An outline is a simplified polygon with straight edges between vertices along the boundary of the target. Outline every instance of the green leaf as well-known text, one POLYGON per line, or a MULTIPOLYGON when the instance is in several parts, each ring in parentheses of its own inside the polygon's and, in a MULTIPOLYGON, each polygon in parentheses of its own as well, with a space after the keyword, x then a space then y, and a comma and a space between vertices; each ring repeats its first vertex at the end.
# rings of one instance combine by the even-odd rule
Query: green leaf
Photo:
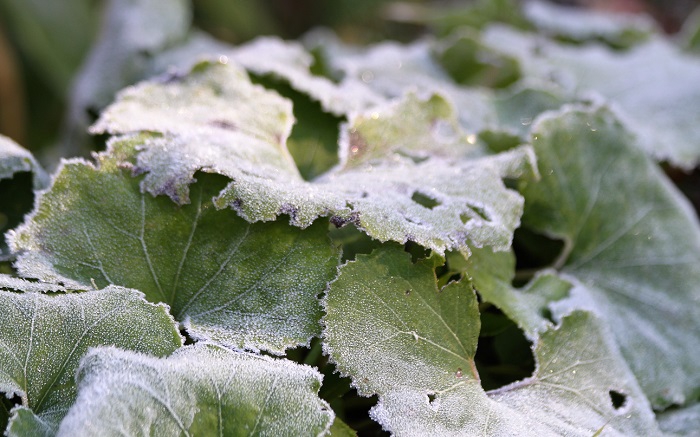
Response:
POLYGON ((520 67, 514 64, 515 57, 502 50, 485 45, 474 33, 465 30, 456 33, 448 39, 437 41, 421 40, 404 45, 393 42, 385 42, 363 49, 344 45, 328 34, 318 34, 311 44, 323 53, 325 61, 342 74, 341 86, 362 85, 387 98, 394 98, 410 92, 422 95, 433 93, 439 94, 453 106, 455 114, 470 144, 474 144, 477 135, 484 130, 511 133, 524 138, 515 145, 522 143, 534 118, 542 111, 557 108, 572 98, 563 94, 561 89, 550 83, 539 81, 523 80, 503 90, 497 91, 481 87, 467 87, 458 85, 453 79, 467 78, 480 75, 469 65, 476 65, 487 70, 483 75, 484 85, 489 85, 489 80, 497 80, 490 85, 506 85, 520 76, 520 67))
POLYGON ((681 46, 687 51, 697 55, 700 51, 700 7, 697 7, 685 20, 679 34, 681 46))
POLYGON ((628 13, 613 13, 581 7, 564 6, 542 1, 532 1, 523 4, 523 11, 525 15, 541 33, 567 42, 580 43, 600 41, 618 49, 626 49, 645 41, 659 30, 652 19, 648 15, 628 13))
POLYGON ((114 99, 115 94, 122 88, 143 79, 152 73, 152 63, 158 53, 184 42, 189 33, 191 18, 191 7, 186 0, 112 0, 105 6, 101 32, 90 51, 74 80, 63 139, 59 156, 73 156, 77 154, 86 154, 90 149, 87 142, 86 129, 94 120, 94 116, 114 99))
POLYGON ((429 391, 441 387, 447 387, 459 381, 476 381, 478 377, 473 359, 475 353, 480 324, 476 298, 469 283, 465 281, 451 284, 441 290, 437 288, 434 270, 437 256, 412 265, 409 254, 395 247, 383 247, 368 255, 361 255, 344 266, 338 279, 332 283, 325 301, 327 314, 325 318, 324 346, 342 373, 353 377, 354 384, 362 395, 385 394, 404 386, 414 387, 429 391))
POLYGON ((434 269, 437 259, 431 258, 414 265, 407 254, 396 248, 382 248, 342 267, 338 279, 332 283, 327 296, 324 338, 326 351, 342 373, 350 375, 362 395, 379 394, 379 403, 369 413, 387 430, 398 435, 570 435, 591 436, 602 426, 621 435, 658 435, 658 431, 648 402, 605 329, 596 317, 584 312, 576 312, 564 318, 559 326, 548 328, 535 339, 535 355, 539 364, 533 377, 491 392, 483 392, 473 365, 479 330, 479 316, 476 297, 465 279, 438 290, 434 269), (622 405, 614 406, 611 391, 625 396, 622 405))
POLYGON ((330 429, 329 437, 357 437, 357 432, 355 431, 349 426, 337 417, 336 417, 330 429))
POLYGON ((486 45, 517 58, 525 76, 530 82, 539 81, 558 84, 568 93, 597 100, 602 96, 611 101, 622 120, 640 139, 638 146, 658 160, 667 160, 674 165, 690 170, 700 162, 700 127, 695 116, 700 110, 700 60, 684 53, 670 42, 658 36, 621 54, 605 47, 590 44, 577 47, 559 44, 536 35, 523 33, 502 27, 492 27, 482 35, 486 45))
POLYGON ((700 369, 696 351, 700 350, 700 338, 697 334, 697 322, 700 318, 699 298, 700 231, 696 216, 687 202, 656 165, 635 147, 634 140, 607 109, 588 110, 572 108, 541 118, 533 128, 532 141, 537 152, 542 180, 536 183, 521 184, 521 191, 527 200, 523 222, 528 228, 565 241, 565 248, 557 263, 568 280, 586 285, 571 290, 571 299, 560 302, 560 311, 568 312, 570 307, 591 309, 607 322, 631 368, 654 406, 681 404, 694 397, 700 384, 700 369))
POLYGON ((224 348, 203 344, 180 349, 167 358, 162 359, 112 348, 93 349, 83 360, 77 374, 79 389, 78 399, 59 429, 58 436, 129 435, 149 434, 156 430, 159 435, 255 435, 274 436, 323 435, 328 431, 335 417, 328 404, 317 396, 322 376, 313 368, 288 361, 250 354, 233 352, 224 348))
POLYGON ((335 275, 339 256, 327 235, 327 223, 320 222, 304 230, 278 222, 251 225, 231 210, 216 211, 211 200, 223 186, 220 176, 199 174, 199 182, 192 187, 192 204, 179 206, 165 196, 154 198, 139 191, 139 181, 109 158, 102 155, 99 169, 80 161, 66 162, 55 178, 51 189, 42 196, 34 213, 10 238, 12 246, 19 254, 16 266, 21 275, 83 288, 98 285, 115 284, 142 290, 150 301, 168 303, 173 315, 192 336, 199 339, 212 339, 238 347, 282 353, 288 347, 304 344, 320 332, 321 307, 317 297, 335 275))
MULTIPOLYGON (((473 251, 472 255, 466 262, 465 270, 472 279, 475 288, 483 300, 494 304, 521 328, 529 339, 534 340, 538 337, 540 333, 553 327, 547 316, 551 311, 549 307, 550 303, 568 297, 572 285, 551 271, 545 271, 538 274, 524 289, 515 289, 511 285, 515 268, 515 260, 512 252, 493 252, 489 247, 473 251)), ((461 257, 460 253, 451 256, 461 257)))
POLYGON ((32 207, 32 189, 38 190, 47 187, 49 178, 30 152, 22 148, 9 138, 4 136, 0 135, 0 200, 0 248, 0 262, 8 257, 7 248, 2 234, 7 230, 19 224, 25 214, 29 212, 32 207))
POLYGON ((295 89, 308 95, 319 102, 326 111, 339 116, 346 116, 383 102, 384 98, 362 84, 351 82, 334 83, 325 77, 313 75, 310 70, 314 59, 299 43, 286 41, 272 37, 262 37, 234 49, 228 54, 230 58, 251 72, 260 75, 271 75, 286 80, 295 89))
POLYGON ((700 403, 696 403, 684 408, 673 409, 663 412, 657 416, 660 428, 666 436, 697 436, 700 429, 700 403))
POLYGON ((14 174, 22 172, 31 172, 33 175, 33 189, 39 189, 45 188, 48 184, 48 177, 31 153, 18 145, 8 137, 0 135, 0 179, 5 179, 12 178, 14 174))
POLYGON ((504 88, 518 80, 520 76, 519 65, 515 58, 506 56, 490 47, 485 46, 481 41, 478 33, 470 29, 462 29, 455 32, 447 38, 437 43, 436 59, 457 83, 464 85, 477 86, 483 86, 491 88, 504 88))
MULTIPOLYGON (((61 295, 47 295, 37 292, 17 293, 0 290, 0 388, 0 392, 10 396, 14 394, 21 398, 21 408, 13 410, 7 435, 39 435, 53 433, 76 396, 74 377, 80 359, 89 347, 118 344, 122 347, 161 356, 171 353, 181 345, 182 341, 173 320, 164 305, 154 305, 145 301, 142 294, 135 291, 116 287, 84 293, 61 295)), ((45 291, 54 291, 54 286, 47 286, 45 291)))
MULTIPOLYGON (((451 106, 439 96, 423 99, 410 95, 399 101, 356 115, 341 132, 340 167, 310 183, 301 179, 285 144, 291 125, 291 108, 287 101, 250 83, 243 72, 229 62, 225 65, 199 65, 190 75, 175 83, 145 83, 125 91, 117 102, 105 112, 95 128, 96 132, 125 133, 138 131, 161 132, 133 140, 138 146, 134 159, 136 171, 146 173, 141 189, 154 194, 166 194, 182 204, 188 200, 188 187, 198 169, 218 173, 233 179, 215 201, 218 207, 231 206, 250 222, 275 220, 281 213, 289 214, 292 224, 306 228, 319 216, 333 216, 332 221, 339 225, 352 221, 379 241, 416 242, 439 252, 452 247, 468 253, 470 247, 492 246, 498 249, 508 248, 521 211, 521 198, 503 185, 502 178, 531 177, 534 159, 528 147, 522 147, 499 155, 478 157, 479 150, 471 146, 454 118, 451 106), (416 193, 432 198, 435 203, 432 208, 415 200, 416 193)), ((109 151, 116 153, 117 141, 109 151)))

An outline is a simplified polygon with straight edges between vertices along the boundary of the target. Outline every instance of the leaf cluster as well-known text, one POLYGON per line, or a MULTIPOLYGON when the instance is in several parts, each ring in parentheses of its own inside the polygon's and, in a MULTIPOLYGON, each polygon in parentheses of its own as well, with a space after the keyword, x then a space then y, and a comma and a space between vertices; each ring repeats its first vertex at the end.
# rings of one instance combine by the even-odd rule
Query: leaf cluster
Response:
MULTIPOLYGON (((89 131, 106 141, 105 149, 88 159, 64 159, 49 177, 28 151, 0 136, 0 227, 7 241, 0 249, 0 425, 7 435, 352 435, 378 427, 395 435, 689 435, 700 426, 700 332, 700 224, 690 204, 664 174, 659 162, 690 170, 700 163, 700 60, 644 19, 581 14, 539 3, 475 2, 465 14, 419 14, 439 35, 404 44, 384 42, 368 47, 350 46, 328 31, 316 31, 293 43, 268 36, 234 47, 190 27, 188 4, 151 0, 125 10, 115 0, 108 9, 105 29, 77 80, 67 126, 78 133, 96 107, 102 112, 89 131)), ((89 144, 74 136, 73 153, 89 144)))

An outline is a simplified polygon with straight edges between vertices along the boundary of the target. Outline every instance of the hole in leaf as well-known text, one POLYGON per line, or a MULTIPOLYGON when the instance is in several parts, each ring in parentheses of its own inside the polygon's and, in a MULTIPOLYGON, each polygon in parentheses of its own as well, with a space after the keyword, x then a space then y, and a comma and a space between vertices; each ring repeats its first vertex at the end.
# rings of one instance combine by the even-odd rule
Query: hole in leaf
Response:
POLYGON ((428 209, 432 209, 441 204, 441 202, 431 197, 417 191, 415 191, 412 196, 411 199, 415 202, 428 209))
POLYGON ((332 221, 329 221, 329 235, 334 245, 342 247, 342 262, 354 260, 358 254, 368 254, 381 245, 379 241, 371 238, 365 232, 361 231, 352 223, 347 223, 343 226, 338 228, 332 221))
POLYGON ((541 309, 540 314, 541 316, 550 322, 555 325, 557 324, 554 319, 553 315, 550 309, 545 307, 541 309))
POLYGON ((8 420, 10 416, 10 410, 16 406, 21 405, 21 396, 15 395, 9 399, 4 392, 0 392, 0 429, 6 429, 8 424, 8 420))
POLYGON ((506 131, 488 130, 480 132, 478 138, 486 144, 487 148, 497 153, 512 149, 522 144, 523 140, 518 136, 506 131))
POLYGON ((437 396, 433 393, 429 393, 427 394, 428 402, 431 404, 435 401, 436 397, 437 396))
POLYGON ((481 207, 476 205, 468 204, 467 206, 478 216, 482 219, 486 221, 491 221, 490 217, 486 211, 481 207))
POLYGON ((628 397, 624 394, 614 390, 610 390, 609 393, 610 398, 614 409, 618 410, 624 406, 626 402, 627 398, 628 397))
POLYGON ((315 47, 317 48, 313 48, 308 52, 312 55, 313 61, 309 69, 312 75, 326 78, 335 83, 339 83, 342 78, 340 74, 335 74, 328 62, 323 52, 320 47, 315 47))
POLYGON ((20 172, 14 174, 12 178, 0 180, 0 198, 2 201, 0 204, 0 255, 6 252, 5 240, 1 237, 6 231, 15 227, 21 223, 25 214, 29 212, 32 208, 34 203, 33 184, 32 173, 28 172, 20 172))
POLYGON ((182 328, 181 330, 180 328, 180 334, 184 339, 184 344, 185 346, 195 344, 196 340, 191 337, 186 330, 187 329, 182 328))
POLYGON ((482 327, 475 358, 475 363, 481 379, 482 387, 486 390, 491 390, 499 388, 532 375, 535 369, 535 360, 533 355, 531 342, 527 340, 522 330, 495 306, 487 304, 480 305, 482 327))
POLYGON ((356 390, 351 387, 352 380, 348 377, 344 377, 339 374, 335 365, 329 362, 328 357, 322 354, 322 341, 318 338, 312 338, 310 347, 302 346, 286 350, 285 357, 291 361, 316 367, 323 375, 323 381, 318 395, 330 404, 331 408, 341 420, 361 435, 390 435, 381 429, 380 425, 369 417, 369 411, 378 401, 378 396, 368 397, 360 396, 356 390))
POLYGON ((516 275, 513 285, 518 287, 523 285, 531 279, 536 272, 544 268, 551 267, 561 255, 564 248, 564 242, 561 240, 553 239, 522 227, 515 230, 513 242, 513 248, 516 259, 516 275))
POLYGON ((295 162, 302 177, 308 181, 324 173, 338 163, 338 147, 339 127, 343 119, 324 111, 319 102, 313 100, 308 96, 292 88, 288 83, 269 76, 250 75, 253 82, 275 91, 293 102, 293 113, 296 120, 287 143, 287 147, 295 162))
POLYGON ((411 254, 412 261, 414 264, 420 260, 429 257, 431 252, 430 250, 412 241, 409 241, 404 244, 404 251, 411 254))
POLYGON ((4 274, 12 276, 17 276, 17 272, 14 268, 11 261, 4 261, 0 260, 0 274, 4 274))
POLYGON ((407 151, 399 149, 395 153, 400 156, 410 159, 413 163, 418 164, 422 163, 429 160, 431 156, 422 156, 407 152, 407 151))

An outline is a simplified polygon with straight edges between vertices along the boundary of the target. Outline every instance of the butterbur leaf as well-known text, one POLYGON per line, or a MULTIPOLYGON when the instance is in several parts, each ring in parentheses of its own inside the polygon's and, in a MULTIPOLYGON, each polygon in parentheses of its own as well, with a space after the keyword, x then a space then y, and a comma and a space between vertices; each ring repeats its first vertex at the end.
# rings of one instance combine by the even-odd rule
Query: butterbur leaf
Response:
POLYGON ((607 435, 624 436, 656 436, 660 434, 649 404, 613 344, 606 341, 604 331, 598 321, 588 313, 577 312, 563 319, 561 326, 545 332, 535 348, 538 368, 533 377, 495 391, 484 393, 477 383, 457 383, 443 390, 436 390, 431 401, 422 390, 403 389, 394 391, 383 397, 371 413, 374 418, 397 435, 495 435, 550 436, 564 435, 590 437, 604 425, 607 435))
POLYGON ((313 60, 312 56, 298 43, 285 41, 271 37, 258 38, 231 51, 230 57, 249 71, 259 75, 271 75, 286 80, 295 89, 308 95, 313 99, 319 101, 325 110, 339 116, 346 116, 383 102, 384 98, 367 87, 355 82, 343 82, 336 84, 326 78, 313 75, 310 71, 313 60))
POLYGON ((158 358, 112 348, 93 349, 83 360, 77 374, 79 389, 78 399, 59 429, 58 436, 135 435, 156 433, 160 435, 251 435, 274 436, 324 435, 329 429, 335 417, 328 404, 317 396, 322 376, 313 368, 278 359, 237 352, 211 345, 203 344, 183 348, 166 358, 158 358))
POLYGON ((531 1, 523 4, 523 11, 526 17, 544 34, 575 43, 602 41, 614 48, 625 49, 648 40, 658 29, 651 17, 641 14, 608 13, 597 10, 559 5, 542 1, 531 1))
POLYGON ((95 131, 125 134, 139 131, 152 133, 113 141, 110 151, 113 155, 125 142, 134 144, 132 158, 136 171, 145 173, 141 189, 154 194, 167 194, 181 204, 189 200, 189 187, 198 169, 221 174, 233 180, 215 200, 216 207, 230 206, 250 222, 275 220, 280 214, 288 214, 293 225, 307 227, 320 216, 330 216, 338 226, 352 221, 372 237, 381 241, 415 242, 440 252, 450 248, 468 252, 470 247, 492 246, 500 250, 508 247, 522 207, 520 196, 503 186, 502 178, 533 177, 534 157, 526 146, 499 155, 472 157, 480 154, 468 141, 454 118, 452 107, 439 96, 424 99, 409 95, 404 99, 357 115, 341 132, 341 166, 310 183, 302 180, 286 148, 285 142, 291 128, 291 106, 277 95, 251 83, 240 68, 229 64, 201 64, 180 81, 168 83, 145 83, 124 92, 118 102, 108 109, 95 127, 95 131), (416 193, 432 198, 434 205, 428 207, 414 200, 416 193))
POLYGON ((608 109, 583 109, 574 107, 542 118, 533 128, 532 141, 537 152, 542 181, 520 185, 526 200, 524 224, 537 232, 564 240, 565 247, 556 264, 578 286, 570 291, 571 299, 556 302, 560 312, 572 307, 592 310, 608 323, 626 359, 652 403, 658 407, 693 399, 700 384, 700 369, 696 351, 700 350, 697 322, 700 318, 700 272, 697 267, 700 262, 700 231, 694 211, 656 165, 635 147, 634 140, 608 109))
POLYGON ((191 20, 191 7, 186 0, 110 0, 104 8, 103 27, 74 82, 66 123, 67 128, 61 145, 63 156, 88 153, 86 129, 94 120, 94 116, 106 106, 120 89, 144 78, 151 72, 154 59, 160 52, 183 42, 188 34, 191 20))
POLYGON ((33 188, 38 189, 44 188, 48 183, 48 177, 31 153, 18 145, 8 137, 0 135, 0 179, 6 179, 11 178, 14 174, 22 172, 31 172, 33 175, 33 188))
POLYGON ((666 436, 697 436, 700 429, 700 404, 696 403, 687 407, 678 409, 673 409, 662 413, 657 416, 659 426, 666 436))
MULTIPOLYGON (((552 327, 552 323, 547 316, 551 312, 550 303, 555 302, 568 297, 572 286, 569 282, 559 277, 553 270, 539 272, 523 289, 516 289, 511 285, 515 270, 515 260, 512 252, 494 252, 489 248, 474 250, 468 260, 462 262, 466 263, 466 271, 472 279, 475 288, 483 300, 495 305, 521 328, 526 336, 531 340, 536 340, 540 333, 552 327)), ((460 253, 451 255, 461 257, 460 253)))
POLYGON ((700 108, 700 60, 683 52, 669 41, 658 36, 623 53, 616 52, 603 46, 589 44, 578 47, 556 43, 534 34, 526 34, 502 27, 493 26, 482 35, 485 44, 517 58, 525 76, 531 81, 536 80, 556 83, 569 93, 584 97, 598 99, 600 95, 612 102, 625 123, 640 139, 637 145, 655 159, 668 161, 674 165, 691 170, 700 160, 700 127, 695 116, 700 108))
POLYGON ((324 346, 341 373, 353 376, 353 383, 363 395, 384 394, 403 386, 421 389, 426 393, 449 387, 459 381, 478 382, 478 377, 473 359, 480 326, 476 297, 469 283, 465 281, 450 284, 441 290, 437 288, 434 267, 440 260, 435 256, 413 265, 409 254, 392 246, 377 249, 370 255, 361 255, 341 268, 341 275, 332 283, 325 301, 327 314, 324 318, 324 346))
POLYGON ((600 321, 589 313, 576 312, 564 318, 559 326, 550 326, 535 337, 535 353, 538 365, 533 377, 491 392, 483 392, 474 363, 480 324, 476 296, 465 279, 438 290, 434 269, 437 259, 431 258, 414 265, 407 254, 397 248, 383 248, 343 266, 337 280, 332 283, 326 299, 324 342, 327 351, 341 373, 349 375, 362 395, 379 394, 379 402, 370 415, 387 430, 397 435, 561 435, 592 436, 603 424, 614 435, 657 435, 658 431, 648 402, 600 321), (619 394, 624 400, 619 405, 610 398, 619 394))
POLYGON ((11 411, 8 435, 41 435, 54 432, 76 396, 74 377, 80 359, 89 347, 117 344, 121 347, 159 356, 167 355, 182 345, 182 341, 175 324, 166 307, 145 302, 141 293, 117 287, 109 287, 105 289, 76 294, 50 295, 35 292, 19 293, 0 291, 0 392, 10 397, 17 395, 22 404, 11 411))
POLYGON ((194 338, 212 339, 238 347, 282 353, 286 348, 306 343, 320 331, 321 307, 317 297, 335 275, 339 255, 327 236, 327 224, 320 222, 304 230, 278 222, 251 224, 240 218, 231 210, 217 211, 212 205, 212 199, 223 185, 220 177, 204 174, 198 175, 199 182, 192 187, 192 204, 180 206, 163 196, 154 198, 139 191, 139 180, 102 155, 99 169, 80 161, 66 162, 55 178, 52 188, 43 195, 34 214, 11 238, 13 246, 20 253, 16 265, 22 275, 87 288, 94 283, 99 285, 116 284, 142 290, 150 301, 168 303, 174 316, 194 338))
POLYGON ((24 149, 7 137, 0 135, 0 262, 7 256, 7 249, 3 235, 5 231, 20 223, 22 216, 32 208, 32 189, 42 189, 48 184, 48 177, 30 152, 24 149))

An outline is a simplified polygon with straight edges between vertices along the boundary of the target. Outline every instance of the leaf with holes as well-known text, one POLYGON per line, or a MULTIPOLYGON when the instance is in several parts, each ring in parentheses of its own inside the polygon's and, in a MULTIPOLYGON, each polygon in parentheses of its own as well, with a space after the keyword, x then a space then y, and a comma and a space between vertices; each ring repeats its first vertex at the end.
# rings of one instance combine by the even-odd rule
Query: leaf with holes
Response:
MULTIPOLYGON (((182 341, 175 324, 166 307, 146 302, 141 293, 117 287, 109 287, 85 293, 59 295, 47 295, 40 292, 16 293, 0 289, 0 392, 9 398, 18 397, 18 405, 11 410, 7 435, 52 435, 76 396, 74 377, 80 359, 90 347, 119 344, 123 348, 160 356, 167 355, 182 345, 182 341)), ((55 287, 48 285, 44 291, 54 291, 55 287)))
POLYGON ((655 164, 634 147, 634 140, 608 109, 570 109, 541 118, 533 129, 533 144, 538 154, 542 180, 537 183, 521 184, 521 191, 527 200, 523 222, 528 228, 565 241, 565 249, 557 263, 562 272, 586 285, 571 291, 571 298, 558 304, 592 310, 607 322, 629 364, 653 404, 658 407, 692 400, 700 383, 700 366, 696 352, 700 349, 697 322, 700 318, 700 269, 700 231, 695 214, 685 200, 655 164))
POLYGON ((82 361, 77 376, 79 390, 77 399, 58 431, 58 436, 129 435, 149 434, 155 429, 159 435, 260 435, 266 436, 324 435, 333 423, 334 415, 327 403, 316 396, 321 384, 321 375, 311 367, 258 355, 236 352, 213 345, 202 344, 183 348, 166 358, 158 358, 112 348, 93 349, 82 361))
POLYGON ((437 95, 426 100, 410 95, 404 99, 357 115, 341 132, 340 156, 342 166, 312 182, 302 180, 285 145, 292 124, 291 105, 276 94, 251 84, 243 71, 230 62, 226 65, 201 63, 186 77, 171 83, 149 82, 127 90, 104 114, 93 131, 115 133, 150 132, 113 141, 111 151, 113 155, 124 141, 136 144, 131 157, 137 173, 146 173, 141 188, 153 194, 166 194, 181 204, 189 201, 189 185, 198 169, 221 174, 233 180, 214 201, 218 207, 231 206, 250 222, 275 220, 280 214, 289 214, 293 225, 307 227, 320 216, 332 216, 335 224, 353 222, 379 241, 415 242, 440 252, 450 248, 468 252, 470 247, 492 246, 500 250, 508 247, 522 207, 519 195, 503 186, 502 178, 532 177, 534 158, 527 146, 489 157, 470 144, 455 119, 451 106, 437 95), (424 205, 412 198, 417 192, 438 202, 433 207, 424 205))
POLYGON ((383 248, 343 266, 338 279, 332 283, 325 301, 326 309, 324 337, 327 351, 342 373, 351 376, 354 384, 362 395, 379 394, 379 402, 370 413, 384 428, 398 435, 572 435, 589 436, 602 426, 616 435, 657 435, 658 431, 649 404, 618 351, 598 320, 589 313, 577 312, 563 319, 560 326, 550 327, 536 338, 534 351, 539 364, 533 377, 492 392, 483 392, 474 361, 480 325, 476 296, 465 279, 438 290, 434 269, 439 259, 432 258, 413 264, 409 255, 399 249, 383 248))
POLYGON ((80 288, 115 284, 142 290, 150 301, 168 303, 173 315, 193 338, 216 340, 237 347, 281 353, 287 348, 306 343, 320 332, 321 307, 317 297, 335 275, 339 255, 327 236, 327 224, 320 222, 303 231, 279 222, 250 224, 230 210, 216 211, 211 200, 225 184, 217 175, 198 174, 199 182, 192 186, 192 204, 179 206, 166 197, 154 198, 139 191, 139 180, 117 165, 113 159, 102 156, 99 169, 80 161, 66 162, 55 178, 51 189, 40 198, 37 209, 23 226, 9 237, 14 250, 20 253, 16 265, 22 275, 53 282, 59 281, 80 288))

